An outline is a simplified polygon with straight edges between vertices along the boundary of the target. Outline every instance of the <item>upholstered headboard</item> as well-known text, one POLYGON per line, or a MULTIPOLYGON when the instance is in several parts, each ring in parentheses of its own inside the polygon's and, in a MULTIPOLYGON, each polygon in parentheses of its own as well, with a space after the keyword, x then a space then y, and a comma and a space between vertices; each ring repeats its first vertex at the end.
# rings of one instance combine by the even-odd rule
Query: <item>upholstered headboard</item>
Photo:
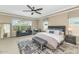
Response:
POLYGON ((64 33, 65 36, 66 32, 65 34, 66 29, 65 26, 48 26, 48 29, 53 29, 62 30, 64 33))

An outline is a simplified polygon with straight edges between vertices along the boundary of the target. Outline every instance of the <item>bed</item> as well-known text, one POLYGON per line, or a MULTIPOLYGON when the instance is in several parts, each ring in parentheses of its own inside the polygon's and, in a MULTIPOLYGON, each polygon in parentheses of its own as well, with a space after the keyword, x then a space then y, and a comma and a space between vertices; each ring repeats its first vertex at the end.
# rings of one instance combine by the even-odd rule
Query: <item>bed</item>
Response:
POLYGON ((38 38, 48 41, 47 42, 46 48, 47 47, 51 49, 55 49, 64 41, 65 37, 65 26, 48 26, 48 28, 47 32, 42 32, 38 33, 35 35, 34 35, 32 39, 36 37, 38 37, 35 39, 39 39, 38 38))

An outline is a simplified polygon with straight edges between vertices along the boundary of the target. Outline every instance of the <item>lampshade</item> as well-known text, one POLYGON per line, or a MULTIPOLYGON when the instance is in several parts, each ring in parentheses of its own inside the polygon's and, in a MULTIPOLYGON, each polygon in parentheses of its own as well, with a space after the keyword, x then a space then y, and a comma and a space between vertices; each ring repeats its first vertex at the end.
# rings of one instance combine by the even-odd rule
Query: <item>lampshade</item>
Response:
POLYGON ((70 31, 72 31, 72 28, 70 27, 67 29, 70 31))

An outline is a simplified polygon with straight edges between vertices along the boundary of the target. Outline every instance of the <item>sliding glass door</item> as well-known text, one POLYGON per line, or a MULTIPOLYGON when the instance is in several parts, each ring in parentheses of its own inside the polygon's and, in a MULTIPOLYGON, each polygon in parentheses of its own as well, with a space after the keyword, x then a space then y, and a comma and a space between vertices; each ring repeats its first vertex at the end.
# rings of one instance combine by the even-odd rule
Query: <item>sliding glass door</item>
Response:
MULTIPOLYGON (((31 29, 32 27, 32 21, 27 20, 23 20, 15 18, 12 22, 12 35, 13 37, 17 36, 17 32, 24 33, 27 33, 28 30, 33 30, 31 29)), ((23 35, 24 35, 25 34, 23 34, 23 35)))

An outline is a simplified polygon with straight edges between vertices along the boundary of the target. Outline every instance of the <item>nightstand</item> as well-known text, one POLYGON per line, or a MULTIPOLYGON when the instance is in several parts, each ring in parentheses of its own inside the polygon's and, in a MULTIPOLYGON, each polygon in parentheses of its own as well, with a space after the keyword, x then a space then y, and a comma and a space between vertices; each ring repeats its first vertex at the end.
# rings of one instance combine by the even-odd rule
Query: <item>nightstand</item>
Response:
POLYGON ((66 35, 65 37, 65 41, 69 43, 71 43, 76 45, 76 36, 70 35, 66 35))

